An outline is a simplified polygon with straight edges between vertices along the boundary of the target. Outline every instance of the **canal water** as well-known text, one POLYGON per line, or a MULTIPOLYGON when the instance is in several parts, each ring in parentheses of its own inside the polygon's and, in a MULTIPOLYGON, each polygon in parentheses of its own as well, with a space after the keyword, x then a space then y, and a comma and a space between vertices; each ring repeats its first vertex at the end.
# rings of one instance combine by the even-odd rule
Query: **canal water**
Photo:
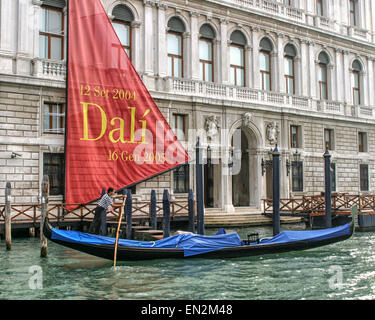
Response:
MULTIPOLYGON (((268 255, 257 257, 212 260, 206 259, 179 260, 175 259, 138 262, 119 262, 116 269, 112 269, 112 262, 75 251, 48 241, 48 258, 40 258, 39 238, 13 238, 12 251, 6 252, 4 240, 0 241, 0 299, 195 299, 249 299, 320 299, 324 300, 347 299, 375 299, 375 232, 373 233, 355 233, 351 239, 338 243, 305 251, 268 255)), ((248 229, 235 229, 244 239, 249 232, 258 232, 263 237, 272 236, 272 227, 260 227, 248 229)), ((206 229, 206 234, 214 234, 218 229, 206 229)), ((295 225, 287 228, 296 229, 295 225)))

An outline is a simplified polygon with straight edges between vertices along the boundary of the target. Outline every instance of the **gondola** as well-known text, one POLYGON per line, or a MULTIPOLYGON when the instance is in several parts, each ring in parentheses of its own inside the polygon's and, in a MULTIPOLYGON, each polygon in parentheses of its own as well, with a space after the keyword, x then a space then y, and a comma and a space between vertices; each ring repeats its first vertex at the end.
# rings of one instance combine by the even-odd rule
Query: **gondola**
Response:
MULTIPOLYGON (((117 261, 143 260, 173 258, 217 258, 224 259, 263 255, 310 249, 342 241, 351 237, 354 231, 354 223, 352 218, 352 222, 338 227, 318 230, 296 231, 284 231, 271 238, 241 240, 237 233, 221 234, 207 236, 185 233, 154 241, 141 241, 120 239, 118 244, 117 261)), ((115 238, 101 236, 75 231, 58 230, 52 227, 46 217, 43 228, 43 232, 47 239, 64 246, 102 258, 113 260, 114 254, 115 238)))

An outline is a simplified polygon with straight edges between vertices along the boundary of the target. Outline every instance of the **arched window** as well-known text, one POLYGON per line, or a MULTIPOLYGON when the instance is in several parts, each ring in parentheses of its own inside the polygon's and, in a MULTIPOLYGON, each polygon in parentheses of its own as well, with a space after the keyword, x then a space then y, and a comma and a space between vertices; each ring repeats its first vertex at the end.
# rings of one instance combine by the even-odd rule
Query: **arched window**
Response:
POLYGON ((230 47, 230 81, 233 85, 240 86, 245 86, 245 50, 244 50, 246 43, 246 39, 242 32, 237 30, 232 33, 230 38, 231 42, 230 47))
POLYGON ((361 104, 361 94, 360 75, 362 68, 361 64, 358 60, 354 60, 352 66, 352 77, 353 97, 353 104, 357 105, 361 104))
POLYGON ((259 56, 260 62, 260 72, 261 78, 262 90, 272 90, 271 66, 271 52, 273 51, 273 47, 271 41, 267 38, 263 38, 260 42, 260 52, 259 56))
POLYGON ((290 44, 287 44, 284 50, 284 72, 286 84, 286 92, 291 95, 295 94, 295 65, 294 60, 296 56, 296 50, 294 46, 290 44))
POLYGON ((122 46, 130 59, 132 54, 131 41, 131 23, 134 19, 134 15, 128 7, 122 4, 120 4, 113 9, 112 14, 114 17, 112 24, 117 35, 120 41, 122 46))
POLYGON ((318 61, 318 82, 320 98, 322 100, 327 100, 328 98, 328 78, 327 71, 329 62, 329 58, 327 54, 328 53, 322 52, 319 54, 318 61))
POLYGON ((203 24, 200 29, 199 49, 200 69, 200 79, 203 81, 210 81, 210 82, 214 81, 213 68, 213 41, 215 37, 215 33, 212 27, 208 24, 203 24))
POLYGON ((185 27, 183 23, 180 18, 176 17, 172 17, 168 22, 168 35, 167 39, 168 43, 168 75, 174 77, 183 77, 183 40, 182 36, 185 31, 185 27))
POLYGON ((65 0, 46 0, 42 2, 40 22, 39 41, 39 55, 41 58, 57 60, 64 60, 64 18, 63 9, 65 6, 65 0))

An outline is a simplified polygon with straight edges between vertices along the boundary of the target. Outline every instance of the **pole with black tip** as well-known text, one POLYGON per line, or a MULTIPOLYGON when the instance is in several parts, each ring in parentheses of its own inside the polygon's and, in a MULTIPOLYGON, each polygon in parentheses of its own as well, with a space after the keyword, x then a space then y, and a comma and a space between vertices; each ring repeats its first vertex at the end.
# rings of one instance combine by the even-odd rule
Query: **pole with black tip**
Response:
POLYGON ((155 190, 153 190, 151 191, 150 208, 150 226, 152 230, 157 230, 157 223, 156 206, 156 194, 155 190))
POLYGON ((197 214, 197 234, 204 235, 204 197, 203 176, 203 163, 202 150, 200 146, 200 141, 199 137, 198 137, 196 145, 196 192, 197 214))
POLYGON ((331 183, 332 185, 331 174, 331 156, 329 153, 328 148, 327 148, 323 156, 324 157, 325 165, 325 222, 326 228, 331 228, 332 226, 332 200, 331 202, 332 194, 332 188, 331 183))
POLYGON ((132 239, 132 193, 130 189, 128 189, 127 192, 127 197, 125 203, 125 208, 126 226, 126 239, 132 239))
POLYGON ((194 203, 194 197, 192 189, 189 189, 188 196, 188 207, 189 225, 189 232, 195 233, 195 227, 194 220, 195 216, 194 203))
POLYGON ((163 237, 165 238, 170 236, 170 202, 168 189, 165 189, 163 195, 163 237))

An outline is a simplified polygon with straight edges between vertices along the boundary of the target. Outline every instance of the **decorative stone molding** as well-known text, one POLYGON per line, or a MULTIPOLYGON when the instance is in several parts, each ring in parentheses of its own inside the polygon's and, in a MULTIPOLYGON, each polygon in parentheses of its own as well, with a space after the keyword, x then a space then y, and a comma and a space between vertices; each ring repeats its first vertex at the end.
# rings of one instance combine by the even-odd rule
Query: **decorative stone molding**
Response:
POLYGON ((249 112, 245 112, 247 113, 243 114, 242 119, 242 126, 245 127, 249 127, 250 124, 253 116, 253 114, 249 112))

